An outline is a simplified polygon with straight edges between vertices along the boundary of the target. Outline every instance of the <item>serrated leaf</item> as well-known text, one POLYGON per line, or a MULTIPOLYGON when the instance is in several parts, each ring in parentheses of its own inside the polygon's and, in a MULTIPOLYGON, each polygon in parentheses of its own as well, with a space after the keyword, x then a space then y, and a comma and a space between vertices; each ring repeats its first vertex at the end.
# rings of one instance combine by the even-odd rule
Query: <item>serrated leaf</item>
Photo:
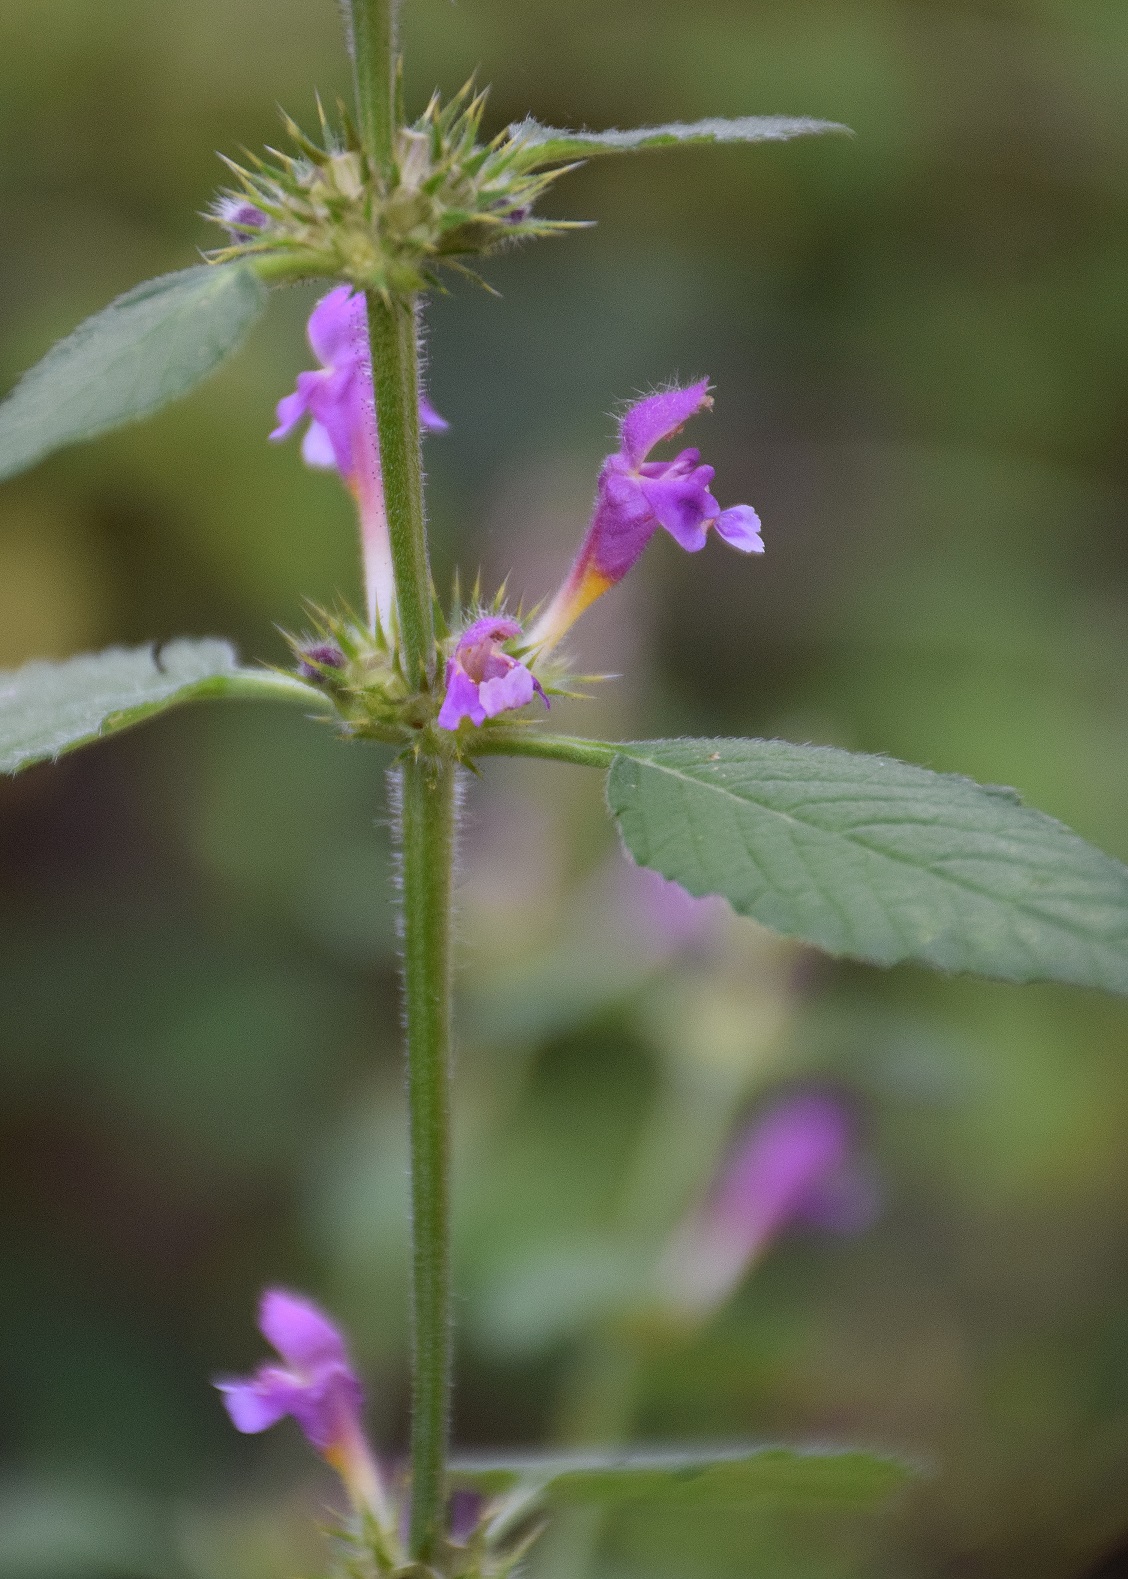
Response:
POLYGON ((530 169, 610 154, 667 148, 687 144, 714 144, 778 142, 801 137, 829 134, 852 135, 849 128, 838 123, 803 117, 754 116, 731 119, 711 118, 691 123, 670 123, 658 126, 600 132, 576 131, 543 126, 531 118, 510 128, 511 135, 521 144, 513 162, 522 169, 530 169))
POLYGON ((209 697, 242 697, 292 701, 316 708, 327 704, 312 687, 283 675, 240 667, 231 644, 215 639, 172 641, 156 652, 151 645, 130 649, 116 648, 59 662, 32 661, 18 670, 0 674, 0 772, 13 774, 36 762, 53 759, 80 746, 116 732, 184 702, 209 697))
POLYGON ((697 894, 722 893, 738 912, 830 952, 884 965, 906 960, 1018 982, 1058 981, 1128 994, 1128 867, 1097 850, 1059 822, 1022 804, 1014 792, 872 756, 828 748, 752 740, 684 740, 635 743, 619 748, 607 782, 610 807, 631 855, 697 894))
POLYGON ((766 1503, 785 1507, 824 1506, 870 1507, 904 1486, 919 1471, 896 1457, 850 1448, 745 1444, 708 1449, 635 1449, 555 1455, 460 1456, 451 1463, 452 1482, 494 1495, 523 1491, 537 1494, 537 1500, 552 1505, 609 1505, 648 1500, 693 1507, 735 1507, 766 1503))
POLYGON ((17 474, 59 448, 95 436, 148 415, 190 390, 235 348, 265 305, 268 291, 244 263, 199 266, 140 284, 86 321, 56 345, 20 381, 0 406, 0 480, 17 474))

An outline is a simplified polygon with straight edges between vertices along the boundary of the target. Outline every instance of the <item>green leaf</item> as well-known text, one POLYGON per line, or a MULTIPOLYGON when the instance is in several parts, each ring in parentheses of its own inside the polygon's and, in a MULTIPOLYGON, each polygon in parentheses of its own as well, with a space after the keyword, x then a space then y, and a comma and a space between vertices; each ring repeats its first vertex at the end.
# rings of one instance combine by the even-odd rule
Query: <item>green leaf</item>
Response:
POLYGON ((1023 805, 1018 794, 889 760, 830 748, 751 740, 687 740, 634 743, 619 748, 608 779, 609 805, 633 858, 698 894, 722 893, 739 913, 828 951, 884 965, 912 959, 949 971, 967 971, 1015 982, 1056 981, 1128 993, 1128 868, 1094 848, 1056 820, 1023 805))
POLYGON ((543 126, 531 118, 509 129, 521 146, 514 160, 520 168, 529 169, 604 155, 666 148, 686 144, 758 143, 787 141, 798 137, 828 134, 853 135, 848 126, 810 118, 776 116, 755 116, 732 119, 712 118, 692 123, 670 123, 659 126, 599 132, 575 131, 543 126))
POLYGON ((848 1448, 737 1445, 709 1450, 638 1449, 558 1455, 458 1456, 451 1464, 452 1482, 495 1495, 522 1491, 545 1503, 557 1505, 611 1505, 651 1499, 687 1507, 735 1507, 766 1503, 785 1507, 830 1506, 863 1507, 873 1505, 902 1487, 919 1471, 896 1457, 848 1448))
POLYGON ((151 645, 132 649, 113 648, 96 655, 84 655, 62 662, 33 661, 14 672, 0 673, 0 772, 13 774, 36 762, 56 758, 73 749, 123 729, 184 702, 207 697, 239 697, 287 700, 323 708, 328 704, 314 688, 284 675, 240 667, 230 644, 216 639, 170 641, 157 654, 151 645))
POLYGON ((92 437, 148 415, 190 390, 235 348, 265 305, 267 290, 252 271, 241 263, 202 265, 142 283, 87 320, 54 347, 20 381, 0 406, 0 480, 19 473, 60 447, 92 437))

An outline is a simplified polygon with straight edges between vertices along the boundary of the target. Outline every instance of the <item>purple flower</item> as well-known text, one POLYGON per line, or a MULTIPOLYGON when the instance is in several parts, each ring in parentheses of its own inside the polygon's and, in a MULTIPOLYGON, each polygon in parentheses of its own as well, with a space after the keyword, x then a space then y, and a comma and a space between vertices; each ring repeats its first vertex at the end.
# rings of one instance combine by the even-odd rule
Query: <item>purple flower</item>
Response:
POLYGON ((606 458, 600 472, 592 521, 569 575, 531 633, 531 641, 545 651, 554 646, 583 611, 631 569, 660 525, 689 553, 704 548, 710 527, 740 552, 763 552, 759 518, 747 504, 723 510, 709 490, 715 470, 700 463, 700 451, 686 448, 670 461, 651 462, 647 458, 655 445, 673 436, 693 415, 712 406, 706 379, 685 388, 675 388, 643 399, 631 407, 620 422, 620 451, 606 458))
MULTIPOLYGON (((277 404, 278 424, 269 437, 277 442, 286 438, 306 415, 311 419, 302 443, 302 456, 309 466, 337 470, 357 502, 360 520, 369 622, 374 627, 378 619, 385 632, 392 631, 395 592, 381 472, 372 383, 372 372, 365 297, 342 284, 317 302, 306 327, 310 344, 322 368, 298 374, 296 390, 277 404)), ((425 430, 436 431, 449 426, 424 398, 420 400, 420 423, 425 430)))
POLYGON ((228 230, 231 245, 236 246, 250 239, 249 233, 262 229, 269 223, 266 214, 246 198, 231 195, 217 198, 211 211, 211 218, 228 230))
POLYGON ((657 871, 620 858, 616 863, 616 871, 621 889, 630 906, 634 926, 645 931, 655 947, 662 954, 692 953, 706 949, 715 938, 731 910, 726 901, 718 895, 694 896, 675 881, 666 879, 657 871))
POLYGON ((362 1422, 363 1396, 361 1385, 353 1369, 343 1337, 329 1317, 312 1302, 281 1289, 269 1289, 262 1296, 258 1316, 258 1328, 280 1356, 283 1364, 265 1362, 249 1377, 223 1377, 215 1381, 232 1422, 239 1431, 250 1434, 261 1432, 291 1414, 313 1447, 341 1475, 357 1508, 370 1510, 383 1524, 387 1524, 385 1499, 381 1479, 364 1434, 362 1422))
POLYGON ((705 1314, 723 1302, 776 1239, 794 1225, 812 1223, 837 1232, 855 1232, 869 1225, 877 1208, 873 1187, 856 1165, 853 1117, 842 1100, 823 1092, 809 1091, 788 1096, 769 1108, 743 1131, 707 1201, 677 1232, 664 1261, 666 1289, 680 1308, 691 1314, 705 1314))
POLYGON ((448 1522, 451 1541, 459 1545, 466 1545, 479 1527, 486 1501, 480 1492, 467 1489, 456 1489, 450 1495, 448 1503, 448 1522))
POLYGON ((502 651, 502 644, 521 635, 521 625, 513 619, 494 616, 476 620, 460 637, 446 668, 446 695, 436 723, 444 730, 456 730, 464 717, 478 727, 488 718, 525 705, 537 694, 549 705, 540 683, 524 664, 502 651))
POLYGON ((320 681, 325 678, 325 669, 342 670, 347 666, 347 661, 342 651, 334 644, 326 642, 307 647, 302 650, 298 665, 298 673, 306 680, 320 681))

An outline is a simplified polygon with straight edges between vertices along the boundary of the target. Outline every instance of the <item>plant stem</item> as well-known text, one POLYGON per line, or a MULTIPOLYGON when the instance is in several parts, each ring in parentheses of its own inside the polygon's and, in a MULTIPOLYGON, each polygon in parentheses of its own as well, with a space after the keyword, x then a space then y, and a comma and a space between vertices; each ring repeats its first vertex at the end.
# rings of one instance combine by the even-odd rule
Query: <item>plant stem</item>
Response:
POLYGON ((445 1510, 445 1473, 451 1377, 450 1286, 450 1180, 451 899, 456 830, 457 767, 449 760, 421 758, 402 763, 399 773, 404 940, 404 981, 411 1139, 413 1277, 413 1405, 411 1435, 412 1491, 409 1549, 414 1560, 429 1562, 438 1547, 445 1510))
POLYGON ((473 756, 491 755, 522 756, 561 761, 577 765, 609 769, 616 755, 630 752, 630 748, 619 743, 544 734, 531 730, 497 728, 483 731, 469 748, 473 756))
POLYGON ((424 519, 418 400, 418 356, 413 302, 368 292, 368 314, 383 481, 405 672, 412 685, 427 685, 434 661, 434 630, 431 581, 424 519))
MULTIPOLYGON (((424 523, 418 405, 418 361, 414 298, 367 291, 368 319, 385 501, 392 552, 405 671, 411 684, 426 684, 435 658, 430 576, 424 523)), ((397 0, 348 0, 358 114, 363 140, 384 183, 391 177, 397 126, 395 22, 397 0)))
MULTIPOLYGON (((449 757, 422 754, 407 758, 398 769, 403 920, 403 959, 411 1155, 412 1243, 412 1378, 410 1558, 428 1564, 438 1557, 445 1528, 446 1469, 451 1381, 450 1264, 450 1163, 451 903, 457 815, 457 766, 449 757)), ((428 687, 436 660, 430 569, 425 530, 418 404, 418 356, 414 298, 366 292, 377 425, 404 672, 412 686, 428 687)), ((396 122, 395 0, 349 0, 358 111, 362 136, 379 180, 387 186, 392 176, 396 122)))
POLYGON ((395 110, 395 22, 396 0, 347 0, 351 29, 355 88, 361 136, 379 171, 385 172, 392 162, 395 110))

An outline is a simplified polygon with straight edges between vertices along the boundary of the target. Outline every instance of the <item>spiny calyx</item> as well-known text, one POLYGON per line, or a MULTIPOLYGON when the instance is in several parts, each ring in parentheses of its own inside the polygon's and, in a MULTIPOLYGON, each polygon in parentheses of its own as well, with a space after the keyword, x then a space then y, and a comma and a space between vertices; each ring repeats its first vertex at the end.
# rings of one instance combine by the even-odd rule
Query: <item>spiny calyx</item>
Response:
POLYGON ((213 262, 246 259, 267 279, 335 278, 388 295, 409 295, 439 283, 438 269, 444 265, 467 271, 459 258, 490 253, 510 241, 576 228, 575 222, 539 219, 532 212, 535 202, 563 169, 531 170, 526 131, 512 126, 487 143, 478 141, 486 97, 467 84, 447 105, 434 96, 419 120, 397 129, 391 163, 380 169, 363 145, 346 109, 340 106, 338 126, 332 126, 318 101, 322 141, 311 140, 288 116, 283 118, 294 152, 267 151, 267 159, 247 154, 247 166, 226 160, 239 185, 219 196, 207 217, 229 231, 230 244, 208 255, 213 262))
POLYGON ((434 602, 436 634, 433 683, 419 690, 406 679, 397 644, 377 619, 374 630, 361 625, 350 612, 330 613, 312 607, 313 629, 300 636, 286 636, 296 659, 298 677, 331 701, 343 734, 461 758, 471 754, 484 729, 518 723, 517 715, 537 695, 547 710, 550 695, 577 695, 561 663, 550 660, 532 669, 538 657, 523 635, 523 621, 505 613, 503 588, 487 607, 477 595, 464 607, 456 590, 454 606, 447 614, 434 602))

